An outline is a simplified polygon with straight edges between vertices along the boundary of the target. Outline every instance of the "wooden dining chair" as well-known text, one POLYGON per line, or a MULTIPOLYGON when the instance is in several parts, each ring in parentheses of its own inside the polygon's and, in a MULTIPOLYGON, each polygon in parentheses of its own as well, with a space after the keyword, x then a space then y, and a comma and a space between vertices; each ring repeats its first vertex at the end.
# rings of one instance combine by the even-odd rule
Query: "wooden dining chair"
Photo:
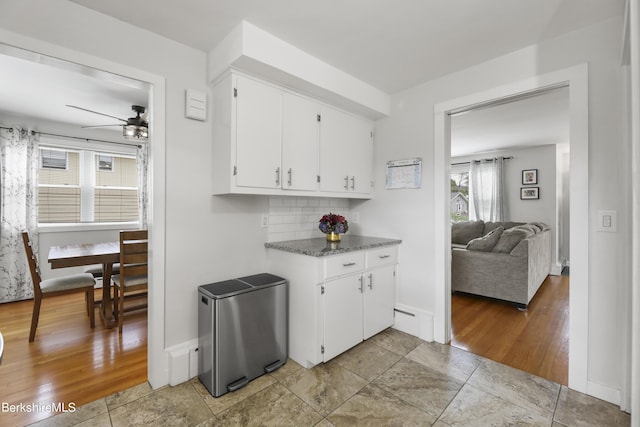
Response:
POLYGON ((120 273, 111 277, 114 284, 114 295, 115 315, 118 322, 119 332, 122 334, 124 313, 130 311, 146 308, 146 304, 134 306, 126 309, 124 308, 125 294, 130 293, 137 295, 144 296, 147 294, 148 284, 148 266, 147 262, 148 256, 148 234, 147 230, 120 231, 120 273))
POLYGON ((34 294, 34 304, 29 338, 29 342, 34 342, 36 330, 38 323, 42 299, 62 295, 79 292, 85 292, 85 299, 86 309, 90 319, 90 324, 91 328, 95 328, 94 293, 94 287, 96 282, 92 275, 87 273, 81 273, 50 279, 42 280, 36 255, 34 253, 31 240, 29 234, 25 231, 22 235, 26 253, 30 269, 34 294))

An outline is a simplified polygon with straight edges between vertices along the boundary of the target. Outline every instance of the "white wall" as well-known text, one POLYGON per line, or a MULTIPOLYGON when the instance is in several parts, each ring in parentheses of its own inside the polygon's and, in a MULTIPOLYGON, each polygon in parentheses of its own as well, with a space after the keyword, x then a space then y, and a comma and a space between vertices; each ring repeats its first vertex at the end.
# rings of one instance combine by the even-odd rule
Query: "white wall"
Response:
POLYGON ((514 158, 505 161, 504 173, 505 181, 505 194, 507 214, 506 220, 522 222, 540 221, 550 226, 552 234, 553 250, 551 260, 555 266, 557 249, 555 244, 557 224, 556 213, 557 208, 556 175, 556 145, 545 145, 532 147, 515 149, 508 149, 452 158, 451 163, 465 162, 492 157, 501 156, 514 158), (526 169, 538 169, 538 183, 529 187, 539 187, 540 200, 520 200, 520 190, 522 186, 522 172, 526 169))
POLYGON ((557 180, 557 187, 559 205, 558 206, 558 215, 559 219, 558 224, 557 238, 558 242, 558 260, 562 267, 570 265, 570 176, 570 156, 568 144, 559 144, 557 147, 556 157, 557 171, 558 169, 557 180))
MULTIPOLYGON (((433 199, 434 190, 434 105, 542 74, 589 62, 590 174, 589 214, 593 217, 598 209, 620 210, 621 204, 617 190, 621 179, 614 171, 618 170, 618 154, 622 146, 621 123, 622 117, 620 51, 621 19, 612 20, 550 40, 424 84, 392 96, 392 116, 376 122, 375 161, 376 186, 373 200, 360 203, 361 224, 364 229, 379 230, 382 235, 402 238, 399 303, 415 306, 429 312, 435 312, 434 295, 436 287, 442 285, 434 283, 435 255, 431 242, 434 237, 434 204, 446 202, 433 199), (384 190, 384 164, 387 160, 423 157, 423 180, 421 190, 384 190)), ((613 401, 620 388, 620 373, 618 369, 618 355, 621 345, 617 332, 620 320, 618 316, 619 270, 619 235, 629 230, 619 228, 617 233, 596 233, 592 223, 589 234, 591 245, 589 252, 589 347, 587 356, 588 380, 601 396, 613 401)))

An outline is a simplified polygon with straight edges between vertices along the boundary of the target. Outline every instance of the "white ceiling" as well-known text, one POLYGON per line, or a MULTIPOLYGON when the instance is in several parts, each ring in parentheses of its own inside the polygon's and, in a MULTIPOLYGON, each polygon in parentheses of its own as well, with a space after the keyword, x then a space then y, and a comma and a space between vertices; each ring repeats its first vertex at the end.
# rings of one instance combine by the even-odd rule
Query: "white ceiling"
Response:
MULTIPOLYGON (((18 125, 42 130, 42 122, 49 122, 69 124, 76 127, 121 124, 119 120, 67 107, 67 103, 123 119, 136 116, 131 109, 132 105, 148 106, 149 85, 138 81, 80 66, 67 62, 21 50, 0 45, 0 115, 19 118, 21 123, 0 123, 4 125, 18 125)), ((93 133, 112 131, 122 135, 122 128, 117 125, 98 129, 93 133)))
POLYGON ((506 103, 485 107, 468 112, 453 116, 451 120, 451 156, 456 157, 479 153, 483 153, 511 148, 519 148, 527 146, 569 143, 569 88, 565 87, 506 103))
POLYGON ((72 0, 76 3, 203 51, 209 52, 243 19, 314 56, 388 93, 393 93, 527 46, 623 13, 624 0, 359 0, 332 0, 314 1, 288 0, 72 0))
MULTIPOLYGON (((393 3, 380 0, 327 0, 320 2, 293 0, 135 0, 71 0, 76 3, 204 51, 208 52, 243 19, 332 65, 390 94, 529 45, 624 13, 624 0, 455 0, 399 0, 393 3)), ((65 107, 72 104, 125 119, 132 116, 131 105, 148 105, 148 88, 140 83, 93 70, 87 70, 53 59, 17 51, 0 44, 0 114, 68 123, 78 126, 100 125, 118 123, 111 119, 65 107)), ((455 131, 467 148, 483 149, 489 141, 498 142, 509 132, 512 146, 527 135, 530 141, 556 141, 565 138, 559 114, 552 114, 552 107, 542 103, 546 97, 540 97, 537 103, 523 105, 525 112, 515 110, 516 103, 494 111, 496 119, 491 119, 492 109, 461 116, 454 121, 455 131), (470 138, 471 129, 480 124, 485 125, 484 141, 477 134, 470 138), (500 123, 504 125, 489 132, 489 123, 500 123)))

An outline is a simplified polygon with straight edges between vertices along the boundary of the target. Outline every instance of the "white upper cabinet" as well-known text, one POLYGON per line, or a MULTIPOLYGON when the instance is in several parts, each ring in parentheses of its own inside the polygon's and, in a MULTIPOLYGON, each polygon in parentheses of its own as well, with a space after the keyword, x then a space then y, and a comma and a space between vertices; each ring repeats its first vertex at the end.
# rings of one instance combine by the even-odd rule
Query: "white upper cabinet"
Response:
POLYGON ((319 120, 320 108, 318 104, 305 98, 284 92, 282 108, 282 171, 283 177, 282 188, 286 190, 293 190, 314 191, 318 189, 318 164, 319 120))
POLYGON ((275 88, 250 79, 238 76, 235 85, 234 97, 236 117, 236 185, 245 187, 270 188, 279 188, 281 184, 281 145, 282 95, 281 91, 275 88))
POLYGON ((361 198, 369 198, 371 193, 372 148, 372 126, 370 121, 324 105, 319 102, 274 85, 232 71, 212 87, 213 115, 213 194, 238 194, 294 195, 361 198))
POLYGON ((371 192, 372 144, 372 129, 371 122, 330 107, 323 107, 321 111, 320 150, 320 191, 367 194, 371 192))

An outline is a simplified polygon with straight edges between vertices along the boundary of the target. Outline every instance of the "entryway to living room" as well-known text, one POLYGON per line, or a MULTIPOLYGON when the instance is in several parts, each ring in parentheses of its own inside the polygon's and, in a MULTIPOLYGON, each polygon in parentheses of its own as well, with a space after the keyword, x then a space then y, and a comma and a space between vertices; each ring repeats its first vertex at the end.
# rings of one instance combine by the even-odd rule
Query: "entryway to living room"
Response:
POLYGON ((568 385, 569 320, 569 87, 553 87, 451 114, 451 187, 449 203, 452 223, 451 290, 451 345, 564 385, 568 385))

